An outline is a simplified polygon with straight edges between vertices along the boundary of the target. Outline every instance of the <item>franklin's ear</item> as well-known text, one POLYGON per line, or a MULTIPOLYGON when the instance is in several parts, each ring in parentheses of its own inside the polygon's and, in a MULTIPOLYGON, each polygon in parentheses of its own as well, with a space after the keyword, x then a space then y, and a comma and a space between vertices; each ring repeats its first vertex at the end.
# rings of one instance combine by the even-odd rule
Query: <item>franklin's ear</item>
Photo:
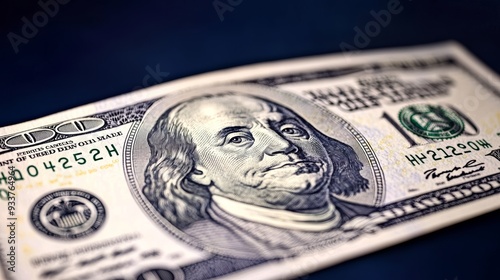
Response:
POLYGON ((211 180, 207 175, 207 170, 203 167, 199 165, 194 166, 194 170, 188 176, 191 181, 200 185, 207 186, 207 187, 211 185, 211 180))

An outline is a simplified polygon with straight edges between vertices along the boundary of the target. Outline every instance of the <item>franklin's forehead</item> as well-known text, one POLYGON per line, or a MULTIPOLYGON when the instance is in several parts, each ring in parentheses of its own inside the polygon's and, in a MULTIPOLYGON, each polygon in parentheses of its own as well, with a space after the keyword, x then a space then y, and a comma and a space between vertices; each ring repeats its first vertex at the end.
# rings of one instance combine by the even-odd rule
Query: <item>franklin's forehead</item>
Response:
POLYGON ((290 112, 271 103, 260 99, 247 96, 228 95, 195 100, 188 103, 177 113, 181 121, 201 123, 209 121, 217 121, 223 119, 236 119, 261 118, 278 121, 285 116, 294 116, 290 112))

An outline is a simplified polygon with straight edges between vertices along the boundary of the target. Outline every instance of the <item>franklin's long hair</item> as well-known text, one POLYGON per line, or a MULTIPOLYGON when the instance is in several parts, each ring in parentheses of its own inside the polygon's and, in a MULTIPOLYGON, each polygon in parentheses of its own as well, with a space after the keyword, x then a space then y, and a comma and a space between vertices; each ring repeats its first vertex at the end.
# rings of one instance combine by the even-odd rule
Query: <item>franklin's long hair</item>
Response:
MULTIPOLYGON (((206 99, 227 95, 226 93, 217 95, 208 95, 196 98, 173 107, 162 114, 148 135, 148 141, 151 152, 151 156, 145 171, 145 184, 143 192, 147 198, 160 213, 164 217, 177 228, 182 229, 199 220, 209 218, 206 209, 211 199, 208 189, 189 180, 189 175, 193 170, 197 159, 196 148, 192 141, 189 131, 177 120, 177 113, 189 103, 195 100, 206 99)), ((321 133, 292 111, 287 109, 295 115, 305 124, 309 126, 320 139, 332 161, 334 171, 330 181, 329 189, 331 193, 346 196, 350 196, 368 189, 368 181, 360 175, 362 165, 352 147, 331 138, 321 133)), ((252 96, 278 108, 283 107, 264 99, 252 96)))

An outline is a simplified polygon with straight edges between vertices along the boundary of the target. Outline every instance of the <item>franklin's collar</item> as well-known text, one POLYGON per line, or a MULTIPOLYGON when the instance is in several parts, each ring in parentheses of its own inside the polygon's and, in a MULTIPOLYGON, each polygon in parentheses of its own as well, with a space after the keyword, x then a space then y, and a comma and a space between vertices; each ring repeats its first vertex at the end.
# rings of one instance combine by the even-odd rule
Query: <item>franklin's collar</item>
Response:
POLYGON ((328 230, 338 226, 341 221, 340 213, 336 209, 334 205, 330 202, 324 207, 312 213, 303 213, 286 210, 274 209, 247 204, 217 195, 212 195, 212 203, 225 212, 241 219, 280 228, 303 231, 316 232, 328 230))

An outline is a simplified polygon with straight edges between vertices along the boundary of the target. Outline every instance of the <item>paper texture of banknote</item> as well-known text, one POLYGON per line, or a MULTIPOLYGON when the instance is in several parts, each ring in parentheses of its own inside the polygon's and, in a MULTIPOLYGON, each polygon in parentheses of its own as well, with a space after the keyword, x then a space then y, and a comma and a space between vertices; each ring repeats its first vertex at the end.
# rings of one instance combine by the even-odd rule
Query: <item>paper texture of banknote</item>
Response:
POLYGON ((500 83, 498 77, 454 42, 430 46, 353 54, 341 54, 254 65, 200 75, 163 84, 21 124, 0 128, 0 230, 1 265, 5 279, 286 279, 302 275, 496 209, 500 206, 500 83))

